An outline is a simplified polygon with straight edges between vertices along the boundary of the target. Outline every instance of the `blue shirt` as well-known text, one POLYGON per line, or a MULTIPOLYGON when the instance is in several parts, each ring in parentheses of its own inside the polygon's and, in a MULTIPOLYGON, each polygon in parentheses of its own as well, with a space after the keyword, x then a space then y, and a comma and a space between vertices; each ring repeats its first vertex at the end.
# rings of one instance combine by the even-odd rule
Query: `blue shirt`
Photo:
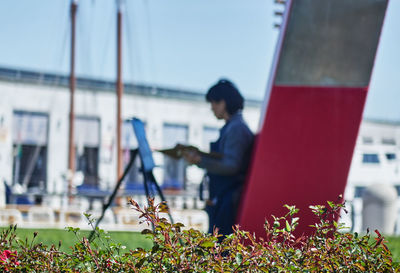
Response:
POLYGON ((243 119, 241 112, 241 110, 231 117, 221 129, 219 138, 215 143, 211 143, 211 151, 217 152, 223 155, 221 159, 214 159, 203 155, 198 166, 207 170, 210 180, 210 184, 222 184, 220 185, 212 185, 210 189, 215 187, 216 192, 210 192, 210 196, 221 194, 229 188, 243 183, 245 178, 250 156, 254 136, 243 119))

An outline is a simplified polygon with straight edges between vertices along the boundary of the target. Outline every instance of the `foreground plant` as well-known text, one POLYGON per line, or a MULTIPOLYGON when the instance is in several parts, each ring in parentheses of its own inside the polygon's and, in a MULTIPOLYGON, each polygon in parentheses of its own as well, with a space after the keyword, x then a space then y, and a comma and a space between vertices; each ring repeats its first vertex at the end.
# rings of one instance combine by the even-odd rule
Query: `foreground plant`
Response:
MULTIPOLYGON (((154 205, 154 200, 150 198, 148 207, 142 209, 134 200, 129 201, 132 208, 140 212, 142 220, 150 227, 141 232, 153 240, 153 247, 149 250, 139 248, 122 253, 123 246, 113 241, 104 230, 96 228, 93 242, 79 235, 79 229, 67 228, 77 236, 77 243, 73 246, 70 254, 59 251, 59 246, 48 247, 38 243, 20 240, 15 235, 15 226, 3 231, 0 237, 0 264, 0 271, 21 272, 400 272, 399 264, 393 263, 391 254, 382 235, 377 230, 373 240, 370 234, 362 235, 341 232, 342 226, 336 222, 337 216, 344 205, 330 202, 325 206, 320 205, 310 207, 319 220, 313 227, 314 231, 310 236, 295 237, 293 233, 300 220, 296 216, 298 209, 293 206, 285 206, 289 212, 281 217, 273 217, 273 223, 265 222, 265 238, 257 238, 252 234, 236 227, 233 234, 222 238, 216 229, 213 234, 206 234, 194 229, 185 229, 182 223, 171 224, 163 215, 169 211, 165 203, 154 205)), ((94 221, 87 215, 90 225, 94 221)))

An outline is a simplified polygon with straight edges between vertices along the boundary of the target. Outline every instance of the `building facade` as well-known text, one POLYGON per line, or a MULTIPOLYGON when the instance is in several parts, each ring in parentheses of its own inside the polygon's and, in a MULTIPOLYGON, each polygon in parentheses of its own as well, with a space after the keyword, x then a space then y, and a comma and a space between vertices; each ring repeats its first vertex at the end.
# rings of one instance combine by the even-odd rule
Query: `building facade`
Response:
MULTIPOLYGON (((66 191, 67 185, 69 110, 69 96, 68 77, 34 72, 8 69, 0 69, 0 94, 2 98, 0 102, 0 178, 6 181, 9 186, 22 185, 22 191, 36 191, 52 193, 61 193, 66 191)), ((129 119, 133 117, 141 119, 145 125, 148 142, 153 149, 171 148, 177 143, 194 145, 203 150, 208 150, 208 143, 216 139, 223 122, 215 119, 203 94, 179 90, 128 84, 124 87, 122 106, 122 116, 124 120, 122 131, 123 162, 127 164, 137 144, 129 119)), ((75 98, 75 144, 77 177, 75 181, 76 186, 97 187, 101 189, 112 189, 116 182, 116 99, 115 84, 111 82, 86 79, 77 79, 77 88, 75 98)), ((157 166, 154 172, 158 182, 166 188, 185 189, 188 185, 199 183, 202 177, 202 171, 195 166, 186 166, 184 162, 168 158, 154 151, 153 156, 157 166)), ((260 101, 247 101, 244 113, 244 117, 254 132, 258 124, 260 101)), ((140 188, 142 181, 139 171, 139 164, 135 163, 126 180, 125 186, 134 189, 140 188)))
MULTIPOLYGON (((69 77, 44 73, 0 68, 0 178, 11 186, 18 185, 22 191, 36 191, 50 193, 66 193, 67 187, 69 110, 69 77)), ((127 164, 137 144, 132 127, 128 120, 133 117, 141 119, 145 124, 148 141, 152 149, 169 148, 178 143, 194 145, 207 152, 209 142, 216 139, 223 122, 216 120, 204 98, 204 94, 189 91, 139 85, 125 84, 122 105, 122 114, 124 121, 122 132, 123 162, 127 164)), ((75 142, 77 174, 75 181, 76 186, 96 187, 100 189, 112 189, 116 182, 116 101, 115 82, 78 78, 75 100, 75 142)), ((349 200, 360 197, 364 188, 374 183, 387 183, 399 188, 400 184, 400 123, 383 121, 364 120, 361 125, 349 175, 346 196, 349 200)), ((153 155, 157 166, 154 172, 157 180, 163 187, 183 190, 193 185, 197 185, 202 179, 203 171, 194 166, 187 166, 184 162, 165 157, 155 151, 153 155)), ((261 101, 246 101, 244 116, 253 132, 257 131, 261 107, 261 101)), ((143 183, 137 161, 125 181, 125 187, 135 190, 141 188, 143 183)))

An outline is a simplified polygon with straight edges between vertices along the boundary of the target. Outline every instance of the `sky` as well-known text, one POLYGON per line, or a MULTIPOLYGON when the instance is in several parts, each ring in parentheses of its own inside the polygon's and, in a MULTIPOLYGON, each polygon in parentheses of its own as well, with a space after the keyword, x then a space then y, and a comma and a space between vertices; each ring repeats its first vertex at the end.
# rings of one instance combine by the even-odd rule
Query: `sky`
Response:
MULTIPOLYGON (((263 100, 266 88, 279 31, 273 24, 281 22, 281 18, 274 15, 274 11, 282 9, 281 5, 276 4, 271 0, 125 0, 123 7, 123 82, 146 84, 187 90, 203 93, 222 76, 233 80, 247 99, 263 100)), ((69 75, 70 32, 69 0, 0 0, 0 66, 69 75)), ((116 80, 116 14, 117 6, 115 0, 79 0, 77 17, 76 68, 78 76, 111 80, 116 80)), ((378 50, 364 114, 366 118, 400 121, 400 88, 398 83, 400 79, 400 0, 390 0, 378 50)))

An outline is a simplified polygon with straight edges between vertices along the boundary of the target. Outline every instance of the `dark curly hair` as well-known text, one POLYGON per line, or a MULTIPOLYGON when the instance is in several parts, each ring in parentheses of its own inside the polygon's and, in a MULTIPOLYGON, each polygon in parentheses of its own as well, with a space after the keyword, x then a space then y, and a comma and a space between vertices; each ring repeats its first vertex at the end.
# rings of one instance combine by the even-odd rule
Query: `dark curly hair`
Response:
POLYGON ((226 104, 227 112, 231 115, 235 114, 238 111, 244 108, 244 98, 240 93, 237 87, 230 81, 226 79, 221 79, 209 89, 206 95, 206 100, 209 102, 219 102, 222 100, 224 100, 226 104))

